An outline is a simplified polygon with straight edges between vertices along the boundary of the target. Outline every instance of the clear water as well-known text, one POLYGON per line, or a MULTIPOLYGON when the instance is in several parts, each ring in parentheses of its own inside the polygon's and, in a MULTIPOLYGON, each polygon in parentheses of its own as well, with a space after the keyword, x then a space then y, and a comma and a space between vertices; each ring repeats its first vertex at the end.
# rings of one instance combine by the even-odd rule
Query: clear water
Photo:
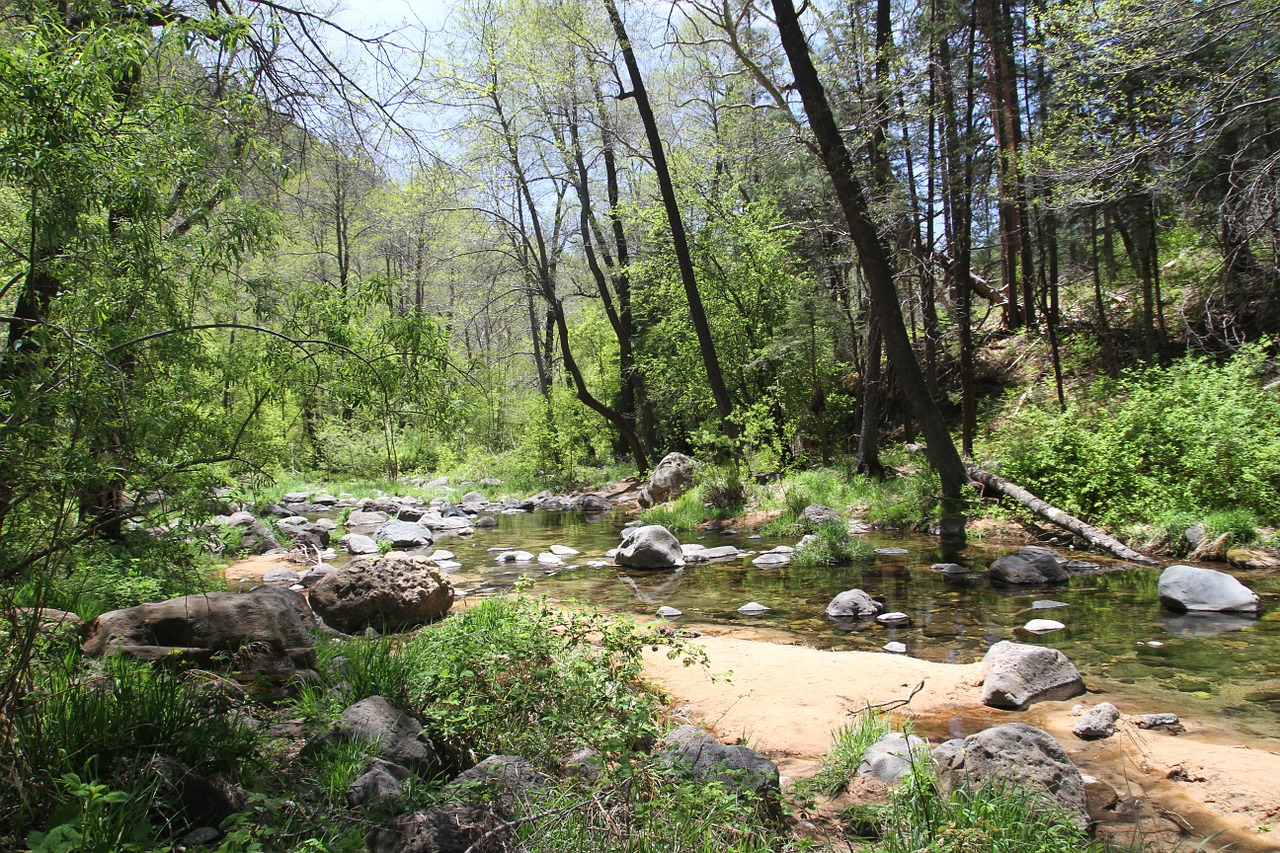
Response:
MULTIPOLYGON (((1160 608, 1156 592, 1159 569, 1137 568, 1072 579, 1068 584, 1034 588, 989 584, 982 569, 992 560, 1017 548, 980 542, 945 554, 935 538, 875 533, 866 538, 875 547, 905 547, 907 555, 881 556, 844 566, 803 568, 792 565, 761 569, 744 560, 689 566, 682 570, 643 570, 585 565, 617 546, 625 519, 619 512, 590 521, 576 513, 535 513, 499 517, 500 527, 465 538, 443 536, 435 546, 452 550, 463 567, 451 576, 456 588, 472 596, 507 587, 524 574, 534 580, 534 590, 556 599, 581 601, 609 611, 650 619, 663 604, 684 611, 677 624, 752 627, 781 639, 827 649, 879 650, 891 640, 906 644, 908 655, 940 662, 968 663, 980 659, 992 644, 1004 638, 1058 648, 1076 664, 1090 686, 1127 700, 1122 710, 1137 712, 1171 711, 1199 719, 1222 718, 1246 734, 1280 738, 1280 578, 1275 572, 1233 572, 1262 597, 1261 618, 1176 616, 1160 608), (822 614, 831 597, 855 586, 912 620, 906 627, 838 626, 822 614), (488 549, 507 546, 538 554, 555 543, 583 552, 550 574, 537 564, 500 564, 488 549), (1031 618, 1050 618, 1066 624, 1066 629, 1036 636, 1021 628, 1031 618), (976 570, 956 580, 930 570, 931 563, 953 561, 976 570), (743 616, 736 609, 752 600, 772 609, 758 616, 743 616), (1066 602, 1067 607, 1034 611, 1031 604, 1040 598, 1066 602)), ((696 532, 680 535, 681 541, 762 551, 794 540, 753 540, 741 535, 696 532)), ((1106 558, 1080 554, 1081 558, 1107 564, 1106 558)))

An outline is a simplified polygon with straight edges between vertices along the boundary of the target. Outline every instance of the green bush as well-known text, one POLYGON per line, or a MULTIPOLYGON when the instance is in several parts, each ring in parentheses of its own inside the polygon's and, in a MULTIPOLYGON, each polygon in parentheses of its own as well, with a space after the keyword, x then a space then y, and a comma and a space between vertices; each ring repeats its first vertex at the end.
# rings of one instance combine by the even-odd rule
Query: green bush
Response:
POLYGON ((793 561, 796 566, 803 567, 844 564, 857 559, 864 559, 874 555, 874 548, 849 533, 847 522, 841 520, 824 522, 818 525, 813 532, 806 537, 796 552, 793 561))
POLYGON ((834 734, 832 743, 823 759, 821 768, 817 774, 805 782, 805 788, 827 796, 835 796, 843 792, 855 775, 868 748, 893 730, 889 716, 866 709, 855 718, 841 726, 834 734))
MULTIPOLYGON (((1203 519, 1220 512, 1245 512, 1266 526, 1280 523, 1280 399, 1261 385, 1265 359, 1261 346, 1243 349, 1223 365, 1198 357, 1187 357, 1168 369, 1152 368, 1127 372, 1115 381, 1101 381, 1070 404, 1065 412, 1031 406, 1009 417, 991 443, 990 451, 999 458, 1001 475, 1071 513, 1101 525, 1118 527, 1128 522, 1152 522, 1179 513, 1203 519)), ((1244 525, 1231 522, 1228 527, 1245 535, 1244 525)))

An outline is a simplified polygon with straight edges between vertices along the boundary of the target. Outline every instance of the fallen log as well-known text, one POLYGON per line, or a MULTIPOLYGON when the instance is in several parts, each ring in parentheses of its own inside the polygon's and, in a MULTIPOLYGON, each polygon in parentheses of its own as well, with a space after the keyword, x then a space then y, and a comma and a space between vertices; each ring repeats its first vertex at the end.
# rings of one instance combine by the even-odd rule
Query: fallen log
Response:
POLYGON ((1049 504, 1023 488, 1011 483, 984 469, 974 466, 965 466, 970 479, 1000 494, 1014 499, 1042 518, 1084 539, 1092 545, 1105 550, 1122 559, 1146 565, 1157 565, 1156 560, 1132 549, 1100 530, 1049 504))

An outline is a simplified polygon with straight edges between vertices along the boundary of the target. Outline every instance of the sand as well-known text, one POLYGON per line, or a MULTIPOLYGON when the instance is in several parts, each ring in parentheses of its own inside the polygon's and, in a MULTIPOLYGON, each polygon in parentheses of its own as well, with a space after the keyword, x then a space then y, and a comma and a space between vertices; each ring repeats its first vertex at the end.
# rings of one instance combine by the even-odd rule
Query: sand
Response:
POLYGON ((895 704, 911 695, 910 702, 896 709, 918 732, 936 742, 1006 722, 1025 722, 1053 733, 1083 772, 1107 782, 1123 796, 1143 797, 1160 813, 1195 836, 1214 836, 1210 849, 1230 844, 1233 851, 1280 850, 1280 742, 1237 735, 1216 721, 1183 720, 1186 732, 1143 731, 1123 720, 1114 738, 1087 743, 1071 734, 1073 705, 1113 701, 1124 711, 1136 713, 1171 709, 1127 708, 1123 701, 1099 692, 1070 701, 1037 703, 1025 712, 999 711, 980 704, 985 664, 954 665, 928 662, 886 653, 819 650, 730 633, 706 634, 696 641, 709 655, 710 668, 686 667, 660 653, 647 653, 648 675, 670 695, 674 715, 705 726, 726 741, 743 742, 775 761, 785 781, 814 773, 833 732, 865 705, 895 704))

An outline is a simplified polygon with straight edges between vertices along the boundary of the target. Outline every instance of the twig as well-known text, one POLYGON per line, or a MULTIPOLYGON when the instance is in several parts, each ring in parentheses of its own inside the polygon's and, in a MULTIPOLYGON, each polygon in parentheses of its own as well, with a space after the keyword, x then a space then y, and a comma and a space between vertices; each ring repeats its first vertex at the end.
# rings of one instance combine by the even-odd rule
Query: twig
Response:
POLYGON ((923 688, 925 684, 924 678, 913 687, 905 698, 889 700, 876 704, 867 704, 852 713, 856 714, 874 710, 890 710, 907 705, 923 688))

